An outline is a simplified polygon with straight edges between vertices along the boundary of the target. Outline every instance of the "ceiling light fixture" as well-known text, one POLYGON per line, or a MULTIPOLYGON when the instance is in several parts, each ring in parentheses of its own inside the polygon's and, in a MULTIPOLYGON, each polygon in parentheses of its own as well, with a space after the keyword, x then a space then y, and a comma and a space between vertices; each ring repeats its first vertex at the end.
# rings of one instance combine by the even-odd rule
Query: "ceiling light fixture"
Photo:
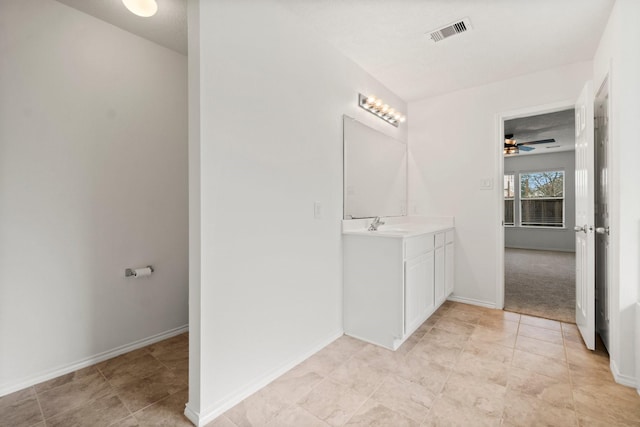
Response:
POLYGON ((158 6, 155 0, 122 0, 122 2, 129 11, 138 16, 145 17, 150 17, 156 14, 158 6))
POLYGON ((402 114, 389 106, 380 99, 372 95, 366 96, 359 94, 358 101, 359 106, 396 127, 401 123, 406 122, 406 117, 402 114))

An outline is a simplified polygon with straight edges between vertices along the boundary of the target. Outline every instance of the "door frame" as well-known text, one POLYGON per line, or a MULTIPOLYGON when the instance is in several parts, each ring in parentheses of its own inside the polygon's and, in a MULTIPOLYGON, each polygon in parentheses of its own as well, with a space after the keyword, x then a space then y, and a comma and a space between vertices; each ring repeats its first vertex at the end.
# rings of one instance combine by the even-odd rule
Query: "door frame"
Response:
POLYGON ((496 258, 496 309, 504 309, 504 301, 505 287, 504 278, 505 264, 504 257, 505 253, 504 244, 505 235, 502 223, 504 217, 503 186, 504 166, 504 158, 503 154, 504 146, 504 121, 541 114, 551 113, 575 108, 575 99, 571 99, 552 103, 532 106, 497 113, 495 116, 496 168, 494 192, 495 202, 499 207, 499 217, 496 222, 496 228, 495 232, 497 237, 496 258))

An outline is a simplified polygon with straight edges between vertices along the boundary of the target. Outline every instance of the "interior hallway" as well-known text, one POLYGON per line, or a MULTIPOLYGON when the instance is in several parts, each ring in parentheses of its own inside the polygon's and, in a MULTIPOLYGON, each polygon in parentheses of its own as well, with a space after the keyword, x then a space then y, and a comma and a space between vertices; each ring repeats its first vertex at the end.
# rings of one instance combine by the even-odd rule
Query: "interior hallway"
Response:
POLYGON ((505 310, 575 324, 575 252, 548 251, 505 248, 505 310))
MULTIPOLYGON (((603 351, 589 352, 584 346, 575 325, 447 301, 432 317, 423 324, 396 353, 344 336, 212 422, 208 427, 275 426, 403 426, 484 425, 619 426, 640 424, 640 399, 635 390, 616 384, 609 371, 609 359, 603 351)), ((184 334, 25 390, 0 398, 0 426, 26 426, 47 426, 191 426, 182 414, 186 400, 186 364, 187 338, 184 334)))

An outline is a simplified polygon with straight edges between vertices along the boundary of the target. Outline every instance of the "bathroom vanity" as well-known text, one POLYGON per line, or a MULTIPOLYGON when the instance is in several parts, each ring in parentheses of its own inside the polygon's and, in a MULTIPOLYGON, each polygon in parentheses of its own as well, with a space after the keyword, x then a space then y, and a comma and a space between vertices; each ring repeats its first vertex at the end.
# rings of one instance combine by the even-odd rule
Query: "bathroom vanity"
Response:
POLYGON ((453 291, 454 257, 454 235, 453 218, 396 217, 382 219, 386 222, 375 231, 368 231, 372 219, 343 220, 344 296, 344 330, 347 335, 395 350, 440 306, 453 291))

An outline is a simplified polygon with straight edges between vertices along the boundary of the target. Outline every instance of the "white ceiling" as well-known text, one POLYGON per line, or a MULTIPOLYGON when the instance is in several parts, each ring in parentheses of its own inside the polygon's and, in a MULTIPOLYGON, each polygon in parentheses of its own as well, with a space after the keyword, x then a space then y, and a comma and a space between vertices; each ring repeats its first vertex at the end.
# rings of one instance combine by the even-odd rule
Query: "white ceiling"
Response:
POLYGON ((62 3, 142 37, 185 55, 187 54, 187 9, 186 0, 157 0, 158 6, 158 12, 153 17, 145 18, 137 16, 127 10, 121 0, 56 0, 62 3))
MULTIPOLYGON (((307 25, 406 101, 410 101, 505 79, 558 66, 592 59, 614 0, 275 0, 307 25), (425 33, 465 17, 471 20, 472 30, 434 44, 425 33)), ((140 18, 127 11, 120 0, 57 0, 63 3, 183 54, 187 54, 186 0, 157 0, 159 7, 158 14, 150 18, 140 18)))
POLYGON ((406 101, 410 101, 505 79, 558 66, 592 59, 614 0, 275 0, 307 23, 318 33, 406 101), (470 18, 473 29, 435 44, 424 34, 465 17, 470 18))

